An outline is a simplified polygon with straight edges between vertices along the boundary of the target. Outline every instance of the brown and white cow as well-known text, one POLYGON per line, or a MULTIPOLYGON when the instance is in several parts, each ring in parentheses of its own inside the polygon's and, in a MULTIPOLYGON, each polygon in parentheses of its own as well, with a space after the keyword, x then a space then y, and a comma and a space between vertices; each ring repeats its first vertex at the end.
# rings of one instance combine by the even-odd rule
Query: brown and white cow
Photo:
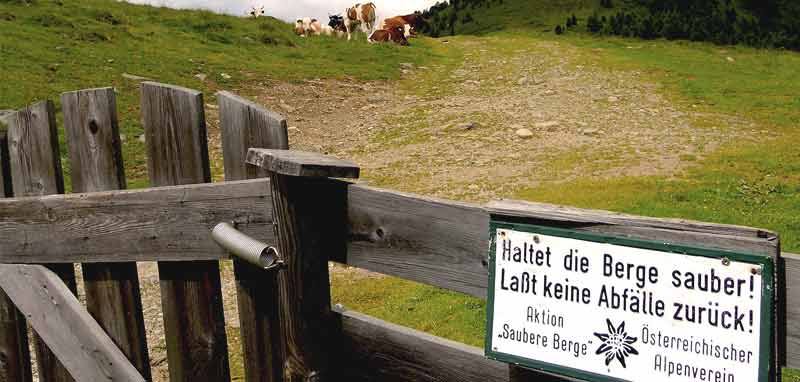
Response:
POLYGON ((376 7, 374 3, 370 2, 365 4, 357 4, 352 7, 346 9, 344 16, 344 23, 349 41, 350 39, 355 27, 360 26, 362 31, 363 31, 369 35, 375 30, 376 14, 376 7))
POLYGON ((390 29, 398 27, 403 27, 406 38, 416 36, 416 31, 421 28, 424 21, 420 12, 416 12, 412 14, 392 17, 384 19, 379 26, 380 29, 390 29))
POLYGON ((389 42, 393 42, 403 46, 410 45, 407 39, 405 36, 403 27, 396 27, 391 29, 380 29, 375 31, 369 35, 368 40, 371 43, 389 42))
POLYGON ((299 19, 296 20, 294 30, 297 35, 303 37, 314 36, 318 36, 322 34, 323 30, 322 26, 318 20, 307 17, 299 19))

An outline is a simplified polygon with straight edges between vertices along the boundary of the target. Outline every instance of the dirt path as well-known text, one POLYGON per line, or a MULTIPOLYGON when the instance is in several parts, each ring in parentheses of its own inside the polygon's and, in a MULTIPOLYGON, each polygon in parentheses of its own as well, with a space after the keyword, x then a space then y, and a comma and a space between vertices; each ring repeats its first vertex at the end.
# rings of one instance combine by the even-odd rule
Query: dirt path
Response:
POLYGON ((258 101, 283 113, 289 119, 292 148, 322 152, 353 160, 364 168, 363 180, 375 185, 448 198, 475 201, 514 196, 520 189, 579 178, 603 178, 650 175, 672 177, 725 141, 737 138, 744 122, 717 115, 709 116, 676 107, 664 96, 658 84, 644 82, 638 72, 611 72, 586 62, 585 53, 567 44, 535 40, 507 41, 490 38, 461 38, 450 41, 465 52, 463 63, 457 67, 405 68, 401 84, 310 81, 303 84, 283 84, 247 89, 259 93, 258 101), (710 120, 725 122, 725 129, 707 125, 710 120))

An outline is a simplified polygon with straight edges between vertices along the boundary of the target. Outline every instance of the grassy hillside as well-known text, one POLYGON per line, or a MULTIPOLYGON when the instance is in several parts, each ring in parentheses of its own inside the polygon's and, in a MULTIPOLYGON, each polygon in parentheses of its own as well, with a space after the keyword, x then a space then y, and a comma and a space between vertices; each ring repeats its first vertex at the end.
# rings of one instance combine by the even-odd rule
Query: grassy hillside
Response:
POLYGON ((268 17, 256 20, 219 15, 203 11, 182 11, 129 4, 112 0, 0 0, 0 109, 18 109, 35 100, 50 99, 57 101, 61 92, 111 85, 117 88, 121 130, 127 138, 124 148, 130 187, 146 186, 144 145, 136 139, 142 132, 139 120, 138 84, 122 77, 127 73, 201 90, 207 94, 206 102, 213 102, 213 93, 220 89, 235 89, 245 82, 294 81, 312 78, 339 78, 350 77, 360 80, 391 79, 397 77, 399 62, 417 62, 431 57, 425 43, 416 43, 408 49, 389 45, 371 46, 362 40, 349 42, 327 38, 307 39, 296 37, 287 23, 268 17), (205 80, 195 77, 198 73, 205 75, 205 80))

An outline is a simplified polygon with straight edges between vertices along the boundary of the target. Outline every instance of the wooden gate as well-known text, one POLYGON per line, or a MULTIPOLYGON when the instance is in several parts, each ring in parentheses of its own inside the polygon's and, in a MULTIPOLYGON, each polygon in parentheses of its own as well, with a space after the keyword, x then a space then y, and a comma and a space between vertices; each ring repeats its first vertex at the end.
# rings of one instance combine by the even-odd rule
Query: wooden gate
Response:
MULTIPOLYGON (((289 149, 284 118, 226 91, 218 94, 226 183, 211 183, 203 95, 197 91, 145 81, 141 90, 150 182, 154 188, 126 191, 114 92, 110 87, 66 93, 61 96, 74 194, 64 195, 54 104, 48 100, 1 116, 5 129, 0 131, 2 192, 0 203, 0 381, 27 381, 32 379, 26 321, 37 331, 33 340, 41 380, 151 380, 136 262, 158 262, 170 381, 230 381, 227 341, 222 311, 219 261, 231 258, 211 240, 210 229, 219 222, 234 222, 239 230, 266 243, 275 243, 295 256, 284 272, 268 272, 234 260, 246 381, 292 381, 311 377, 321 381, 543 381, 555 378, 488 360, 481 350, 389 323, 355 312, 330 307, 327 261, 333 261, 482 298, 486 297, 490 213, 533 218, 545 225, 603 234, 768 254, 778 259, 779 279, 783 284, 784 264, 789 271, 785 290, 790 302, 800 297, 800 277, 791 276, 800 265, 800 257, 781 253, 777 234, 750 228, 641 217, 523 202, 502 202, 482 207, 352 184, 328 177, 354 177, 358 168, 311 154, 252 150, 248 159, 248 148, 289 149), (73 263, 82 265, 87 300, 85 309, 74 297, 76 286, 73 263)), ((777 365, 800 367, 800 325, 792 325, 800 307, 780 301, 778 317, 790 317, 777 323, 780 336, 777 365)))

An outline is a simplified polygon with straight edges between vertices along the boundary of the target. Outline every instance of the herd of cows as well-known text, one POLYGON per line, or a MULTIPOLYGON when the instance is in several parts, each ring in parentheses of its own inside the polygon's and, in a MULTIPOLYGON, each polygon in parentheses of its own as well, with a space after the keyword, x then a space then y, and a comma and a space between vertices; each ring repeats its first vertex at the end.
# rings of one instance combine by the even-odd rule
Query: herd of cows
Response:
MULTIPOLYGON (((367 34, 368 41, 372 43, 390 42, 402 45, 409 45, 408 39, 416 35, 416 32, 424 21, 420 12, 416 12, 412 14, 390 17, 376 23, 376 6, 372 2, 364 4, 357 4, 346 9, 342 14, 334 15, 329 15, 329 21, 327 25, 322 24, 318 19, 307 17, 297 19, 294 26, 294 30, 296 34, 303 37, 320 36, 332 36, 340 38, 347 36, 347 40, 351 40, 353 32, 360 30, 367 34)), ((249 13, 251 17, 257 18, 265 15, 264 7, 250 9, 249 13)))

